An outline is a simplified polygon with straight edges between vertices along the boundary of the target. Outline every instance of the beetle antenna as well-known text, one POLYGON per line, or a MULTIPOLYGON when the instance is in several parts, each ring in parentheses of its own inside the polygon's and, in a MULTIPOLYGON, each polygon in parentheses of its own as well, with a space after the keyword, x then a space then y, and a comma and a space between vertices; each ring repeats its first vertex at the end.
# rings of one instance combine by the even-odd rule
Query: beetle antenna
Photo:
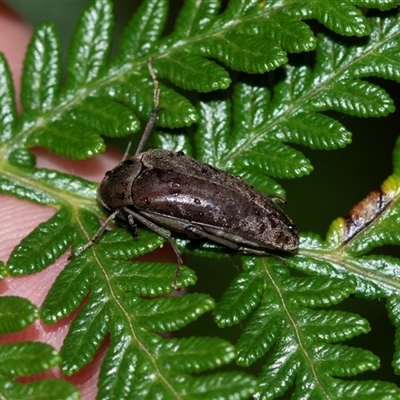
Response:
POLYGON ((152 130, 159 115, 161 111, 159 104, 160 90, 158 81, 154 70, 151 62, 153 57, 148 57, 147 64, 149 72, 153 81, 154 89, 153 96, 154 108, 147 123, 146 127, 136 150, 135 155, 139 154, 143 149, 152 130))
MULTIPOLYGON (((148 57, 147 64, 149 72, 153 81, 154 90, 153 94, 153 98, 154 108, 146 125, 146 127, 143 133, 140 141, 136 150, 135 155, 139 154, 143 149, 151 132, 160 113, 161 109, 159 106, 159 102, 160 92, 159 83, 157 79, 156 74, 152 65, 152 57, 148 57)), ((132 143, 132 139, 131 139, 124 154, 122 161, 123 161, 128 157, 129 153, 132 143)))

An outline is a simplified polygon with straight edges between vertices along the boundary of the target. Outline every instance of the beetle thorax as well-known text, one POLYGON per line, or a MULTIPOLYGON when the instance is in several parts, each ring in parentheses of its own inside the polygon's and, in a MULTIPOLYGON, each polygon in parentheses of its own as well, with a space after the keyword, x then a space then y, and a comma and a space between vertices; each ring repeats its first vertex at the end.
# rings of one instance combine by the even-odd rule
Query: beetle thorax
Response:
POLYGON ((142 164, 140 155, 125 160, 116 167, 110 171, 108 171, 100 184, 98 190, 98 200, 106 209, 111 210, 117 209, 126 206, 132 205, 132 184, 142 169, 142 164))

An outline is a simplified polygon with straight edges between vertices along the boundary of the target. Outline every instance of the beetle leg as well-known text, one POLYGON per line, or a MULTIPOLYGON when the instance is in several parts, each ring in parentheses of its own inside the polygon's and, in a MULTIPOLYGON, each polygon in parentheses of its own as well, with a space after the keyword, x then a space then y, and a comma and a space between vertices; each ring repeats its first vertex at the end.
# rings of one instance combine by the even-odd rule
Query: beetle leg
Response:
POLYGON ((182 256, 180 251, 171 237, 172 236, 157 225, 146 218, 128 208, 129 207, 123 207, 122 210, 127 215, 129 223, 131 224, 130 220, 137 220, 167 240, 171 246, 175 253, 177 258, 177 266, 174 279, 174 286, 175 290, 178 290, 177 284, 177 280, 180 274, 183 263, 182 256))
POLYGON ((133 236, 136 237, 138 236, 137 231, 137 224, 135 222, 134 217, 130 214, 128 214, 128 222, 129 228, 133 236))
POLYGON ((118 215, 120 212, 119 208, 112 213, 107 218, 100 227, 99 229, 91 239, 84 245, 80 247, 73 253, 68 257, 68 261, 75 257, 79 255, 88 248, 92 245, 98 242, 101 237, 106 229, 109 223, 115 219, 118 215))
POLYGON ((281 260, 283 258, 264 250, 259 250, 247 247, 240 246, 234 242, 228 240, 218 236, 210 234, 206 232, 201 228, 194 225, 189 225, 184 229, 192 233, 193 233, 202 238, 208 239, 222 245, 234 250, 262 256, 270 256, 275 257, 281 260))
POLYGON ((210 234, 206 232, 202 229, 194 225, 190 225, 186 227, 185 226, 185 230, 191 233, 193 233, 204 239, 208 239, 215 242, 225 246, 234 250, 239 250, 242 248, 233 242, 218 236, 210 234))

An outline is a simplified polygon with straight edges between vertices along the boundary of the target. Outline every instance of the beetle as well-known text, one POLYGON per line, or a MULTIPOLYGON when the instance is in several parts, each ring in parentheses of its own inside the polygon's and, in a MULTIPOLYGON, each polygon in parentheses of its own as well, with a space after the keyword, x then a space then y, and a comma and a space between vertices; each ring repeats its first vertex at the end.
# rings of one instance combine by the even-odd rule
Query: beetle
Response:
POLYGON ((281 250, 294 253, 298 248, 299 239, 296 227, 282 209, 273 202, 274 198, 282 200, 279 196, 267 196, 240 178, 188 156, 181 152, 158 149, 141 152, 149 134, 160 112, 158 105, 159 92, 157 80, 149 60, 149 70, 154 82, 154 99, 155 107, 141 140, 135 155, 124 160, 113 169, 107 172, 98 189, 98 201, 111 214, 92 240, 85 248, 99 239, 109 222, 115 218, 128 223, 133 229, 138 221, 167 239, 176 253, 178 264, 174 281, 175 289, 182 262, 181 254, 170 234, 160 227, 184 234, 193 239, 207 239, 226 246, 232 249, 258 255, 270 254, 267 250, 281 250))

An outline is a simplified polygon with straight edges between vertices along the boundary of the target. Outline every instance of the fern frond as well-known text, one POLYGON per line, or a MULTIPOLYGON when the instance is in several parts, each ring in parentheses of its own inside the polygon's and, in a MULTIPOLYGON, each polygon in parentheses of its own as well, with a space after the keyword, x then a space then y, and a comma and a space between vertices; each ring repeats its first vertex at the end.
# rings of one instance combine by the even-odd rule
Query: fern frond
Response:
MULTIPOLYGON (((168 37, 163 35, 168 17, 168 0, 144 0, 124 32, 115 58, 110 58, 113 18, 110 0, 93 0, 85 7, 75 32, 68 57, 66 84, 61 83, 61 48, 53 25, 44 23, 35 31, 25 60, 22 90, 23 115, 17 119, 11 76, 4 58, 0 56, 0 192, 58 209, 53 217, 32 231, 13 251, 6 268, 0 264, 2 274, 20 275, 38 272, 52 263, 71 246, 73 253, 93 237, 104 214, 96 203, 96 184, 65 174, 35 168, 31 146, 43 146, 64 157, 83 160, 105 150, 103 136, 120 137, 139 130, 139 120, 148 117, 153 108, 153 83, 145 65, 150 56, 161 88, 158 142, 164 148, 183 150, 201 160, 243 177, 262 191, 283 196, 285 191, 273 178, 301 177, 313 170, 310 161, 292 144, 327 150, 343 147, 351 141, 351 133, 339 122, 321 112, 332 110, 363 117, 386 115, 394 110, 393 103, 386 91, 360 78, 377 76, 399 81, 399 13, 366 17, 355 5, 387 9, 396 5, 393 1, 324 2, 230 1, 222 12, 220 1, 185 2, 168 37), (313 18, 341 35, 371 36, 346 42, 325 31, 316 37, 303 19, 313 18), (315 65, 287 65, 287 52, 304 52, 316 49, 315 65), (194 107, 181 89, 206 93, 227 88, 233 79, 237 80, 230 94, 200 95, 194 107), (282 67, 269 81, 246 75, 270 71, 282 67), (199 125, 192 131, 180 133, 195 122, 199 125)), ((106 233, 99 243, 70 261, 58 277, 40 310, 45 323, 53 323, 71 314, 82 304, 61 349, 63 372, 73 374, 92 360, 107 335, 111 340, 100 372, 98 399, 147 398, 245 398, 258 391, 260 398, 280 395, 298 378, 295 395, 317 397, 320 390, 337 397, 375 393, 380 397, 398 396, 398 389, 386 383, 346 381, 332 378, 354 375, 378 367, 378 358, 369 352, 334 344, 369 330, 366 320, 348 313, 312 309, 336 304, 362 285, 388 297, 393 320, 397 321, 398 304, 391 286, 355 278, 337 260, 338 228, 334 227, 326 243, 315 237, 304 237, 299 254, 287 259, 290 266, 312 273, 329 274, 330 279, 292 278, 285 268, 265 259, 245 258, 245 270, 231 286, 215 312, 220 325, 231 325, 250 318, 238 345, 238 363, 248 366, 271 350, 272 356, 265 362, 259 388, 254 378, 241 372, 209 372, 233 360, 237 352, 227 341, 215 338, 162 338, 157 334, 181 329, 215 306, 209 295, 194 294, 171 298, 155 298, 172 292, 176 264, 143 262, 136 258, 163 245, 164 240, 148 230, 138 228, 138 239, 120 229, 106 233), (345 283, 331 278, 346 277, 345 283)), ((182 251, 202 256, 229 257, 225 249, 211 243, 194 244, 185 238, 177 240, 182 251)), ((351 247, 351 256, 364 267, 386 272, 398 261, 356 253, 364 251, 351 247)), ((185 266, 177 281, 180 287, 193 285, 197 277, 185 266)), ((354 223, 344 247, 362 234, 354 223)), ((32 390, 48 391, 46 384, 32 384, 32 390)), ((397 183, 387 184, 387 193, 396 193, 397 183)), ((382 242, 388 241, 387 226, 383 225, 382 242)), ((23 389, 13 383, 10 394, 23 389)))
MULTIPOLYGON (((367 76, 377 76, 400 81, 400 66, 398 49, 400 45, 399 16, 388 18, 371 18, 370 23, 373 33, 366 42, 349 45, 321 35, 317 43, 315 67, 305 66, 294 67, 289 65, 284 66, 285 78, 275 85, 273 94, 260 82, 237 83, 234 93, 234 100, 200 101, 199 108, 200 122, 194 137, 196 145, 194 155, 203 161, 242 176, 265 193, 284 193, 270 178, 293 178, 309 174, 313 168, 310 162, 300 151, 289 145, 298 144, 315 149, 329 150, 344 147, 351 141, 351 133, 337 120, 321 113, 330 110, 361 117, 380 117, 394 111, 393 101, 383 89, 359 78, 367 76)), ((179 151, 180 141, 176 140, 176 146, 166 146, 179 151)))
MULTIPOLYGON (((54 27, 50 24, 43 24, 36 29, 25 60, 22 96, 24 108, 24 121, 14 133, 10 147, 43 146, 68 158, 82 159, 104 151, 104 143, 100 136, 113 131, 103 126, 114 125, 113 135, 124 135, 139 129, 138 120, 120 105, 121 101, 140 117, 147 116, 152 107, 152 83, 145 67, 148 56, 152 56, 157 74, 183 88, 205 92, 228 88, 230 78, 224 66, 249 73, 263 73, 287 63, 286 51, 300 52, 314 50, 316 42, 312 32, 300 19, 315 18, 341 34, 352 35, 366 35, 369 31, 367 20, 357 8, 348 3, 338 3, 329 7, 317 2, 282 3, 273 1, 262 5, 254 1, 230 2, 225 11, 219 14, 220 2, 214 1, 185 3, 177 18, 175 28, 169 36, 161 37, 168 15, 168 1, 147 0, 143 2, 122 35, 118 56, 110 60, 110 51, 113 22, 112 3, 108 0, 93 0, 85 8, 75 31, 68 56, 67 83, 62 87, 60 83, 60 46, 54 27), (218 65, 208 57, 221 61, 223 66, 218 65), (282 27, 289 27, 291 33, 282 27), (97 112, 100 103, 102 111, 97 112)), ((195 108, 175 91, 168 95, 169 90, 161 88, 161 106, 166 111, 160 115, 160 125, 171 127, 187 126, 198 119, 195 108), (184 108, 178 105, 184 101, 184 108)), ((9 108, 6 103, 3 115, 9 108)), ((369 5, 379 7, 379 2, 369 5)))
MULTIPOLYGON (((164 393, 165 398, 172 398, 186 391, 193 379, 185 371, 185 380, 178 379, 182 365, 169 364, 162 358, 163 348, 171 346, 168 340, 159 337, 155 332, 170 332, 180 329, 213 307, 213 300, 206 295, 196 294, 179 297, 143 299, 143 296, 163 295, 171 291, 176 265, 127 261, 159 246, 160 240, 155 234, 139 229, 139 237, 136 244, 132 247, 132 237, 127 231, 119 230, 107 233, 101 245, 94 247, 80 257, 72 260, 60 274, 42 305, 42 317, 46 323, 53 323, 66 316, 76 309, 85 297, 90 294, 89 299, 74 320, 61 350, 63 361, 62 367, 65 373, 72 374, 91 361, 106 335, 110 333, 112 341, 102 368, 103 377, 99 383, 99 398, 134 398, 147 391, 152 394, 154 384, 159 393, 164 393), (123 390, 127 393, 115 395, 114 390, 122 390, 118 383, 122 376, 130 381, 124 381, 123 390), (130 369, 126 363, 132 363, 136 359, 136 368, 130 369), (97 261, 90 255, 91 251, 95 252, 97 261)), ((190 350, 199 354, 194 360, 194 353, 185 355, 187 339, 172 341, 177 350, 182 347, 182 353, 176 352, 173 358, 182 357, 196 366, 192 373, 214 368, 232 360, 236 354, 226 341, 214 339, 192 339, 189 344, 199 346, 190 350), (208 350, 207 354, 203 354, 203 344, 208 350)), ((221 393, 235 393, 242 398, 252 393, 255 388, 255 381, 243 374, 237 374, 238 383, 227 388, 219 387, 221 393)), ((200 390, 205 390, 204 396, 211 398, 216 387, 205 388, 206 383, 212 376, 215 381, 228 379, 225 373, 216 373, 196 379, 200 390), (199 384, 204 380, 204 385, 199 384)), ((179 285, 186 286, 194 283, 195 276, 185 267, 179 278, 179 285)), ((98 222, 89 215, 81 220, 85 229, 95 230, 98 222)))
POLYGON ((8 270, 4 262, 0 260, 0 278, 1 280, 5 278, 8 274, 8 270))
POLYGON ((37 308, 26 299, 13 296, 7 296, 5 297, 0 297, 0 308, 2 311, 0 321, 0 334, 11 332, 15 332, 23 329, 35 321, 39 316, 39 312, 37 308))
MULTIPOLYGON (((398 283, 400 274, 400 259, 387 255, 368 255, 370 251, 385 244, 400 245, 400 238, 398 234, 398 214, 400 187, 400 141, 398 139, 394 153, 394 172, 382 185, 380 189, 372 192, 362 201, 351 210, 349 215, 346 219, 340 218, 333 222, 329 230, 325 242, 315 236, 303 236, 301 253, 290 261, 290 265, 309 273, 324 276, 328 275, 347 280, 355 285, 355 292, 357 296, 368 299, 385 298, 389 315, 398 332, 400 325, 400 316, 398 283)), ((394 369, 399 373, 400 369, 399 349, 400 343, 396 339, 396 350, 393 362, 394 369)))
POLYGON ((12 81, 11 74, 6 60, 3 54, 0 53, 0 84, 1 82, 0 97, 0 144, 8 141, 11 139, 13 131, 15 127, 16 113, 16 108, 14 92, 14 87, 12 81))
POLYGON ((61 87, 61 50, 58 36, 56 32, 55 27, 51 24, 43 24, 37 28, 32 38, 25 57, 23 78, 21 92, 21 101, 25 113, 29 115, 35 113, 42 114, 52 109, 55 103, 61 87))
MULTIPOLYGON (((214 398, 215 386, 206 388, 208 380, 221 381, 218 390, 222 393, 235 393, 243 399, 255 390, 255 381, 243 374, 235 374, 237 382, 228 389, 221 383, 228 378, 225 373, 219 372, 193 380, 188 374, 212 369, 231 361, 235 355, 233 348, 226 342, 217 338, 167 339, 159 337, 155 332, 168 332, 177 330, 194 320, 200 315, 213 307, 213 301, 206 295, 196 294, 179 297, 145 299, 138 296, 145 296, 168 293, 172 288, 162 286, 163 276, 167 274, 171 283, 176 266, 164 264, 154 268, 145 263, 129 263, 124 260, 125 252, 120 260, 113 254, 114 261, 103 258, 98 259, 98 265, 71 262, 59 276, 41 308, 44 321, 54 322, 72 311, 90 291, 90 298, 74 320, 62 347, 63 369, 67 374, 72 374, 91 361, 107 333, 111 334, 111 342, 102 369, 102 376, 99 382, 99 398, 137 398, 141 396, 151 396, 154 390, 166 398, 175 398, 189 389, 194 390, 193 383, 208 398, 214 398), (168 353, 173 346, 175 353, 168 353), (136 368, 128 367, 132 362, 136 368), (125 379, 123 385, 119 383, 121 379, 125 379)), ((189 282, 194 279, 185 269, 179 279, 189 282)))
POLYGON ((98 78, 101 72, 105 67, 108 61, 110 49, 112 31, 114 20, 112 13, 112 3, 109 1, 91 1, 85 8, 82 13, 75 30, 68 55, 68 62, 67 66, 68 72, 68 77, 67 90, 86 84, 91 82, 98 78))
MULTIPOLYGON (((50 346, 46 344, 38 342, 19 342, 17 343, 4 343, 0 344, 0 392, 2 397, 7 399, 44 397, 50 399, 74 400, 79 398, 79 394, 76 388, 68 382, 62 380, 48 379, 38 380, 34 382, 22 383, 18 382, 17 379, 43 372, 59 364, 60 360, 59 354, 50 346)), ((27 300, 19 297, 11 296, 0 297, 0 334, 20 331, 35 321, 39 316, 39 309, 27 300)))
POLYGON ((271 259, 247 258, 244 261, 244 272, 239 275, 225 293, 214 311, 216 321, 220 327, 235 325, 249 317, 250 318, 237 344, 238 354, 237 363, 244 366, 249 366, 270 351, 269 356, 260 373, 260 385, 257 397, 263 399, 274 398, 282 395, 295 383, 295 398, 321 397, 321 392, 336 397, 357 398, 359 392, 374 393, 374 398, 394 398, 400 394, 400 390, 393 384, 381 382, 355 381, 347 382, 333 377, 349 377, 368 370, 376 370, 379 366, 379 359, 369 351, 331 343, 349 339, 362 333, 367 333, 370 329, 367 321, 356 315, 340 311, 326 311, 313 309, 327 307, 341 301, 354 291, 351 281, 328 278, 295 278, 290 276, 286 267, 271 259))

